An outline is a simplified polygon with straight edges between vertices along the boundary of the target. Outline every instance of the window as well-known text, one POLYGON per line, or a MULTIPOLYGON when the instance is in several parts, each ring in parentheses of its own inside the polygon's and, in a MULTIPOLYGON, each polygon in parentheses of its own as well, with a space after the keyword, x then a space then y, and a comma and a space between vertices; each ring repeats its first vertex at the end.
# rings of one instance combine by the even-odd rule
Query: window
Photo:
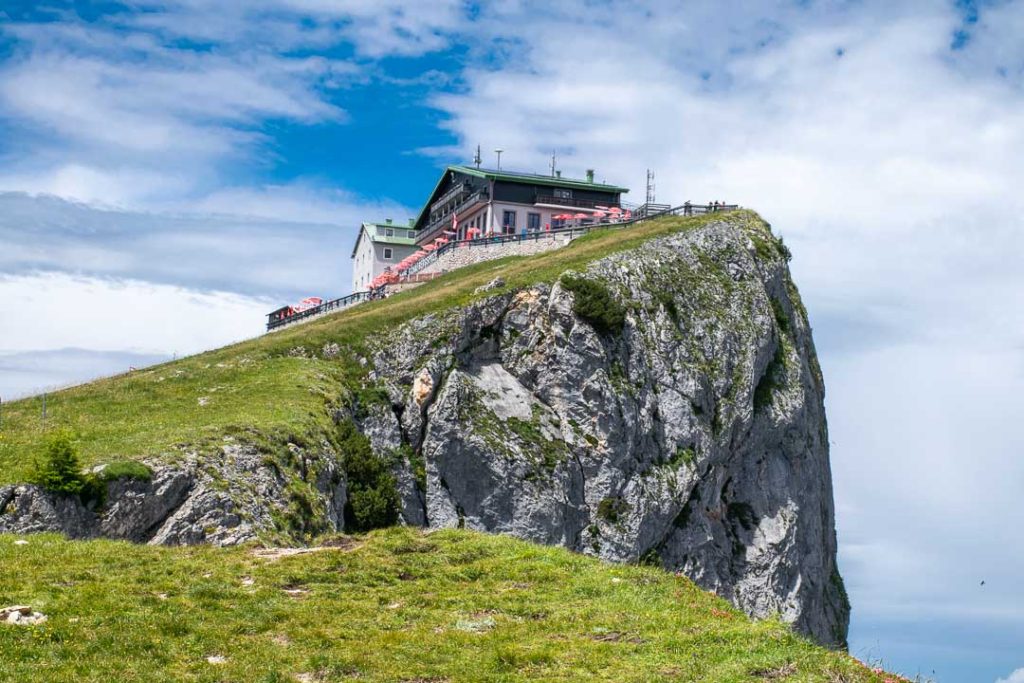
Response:
POLYGON ((572 190, 563 188, 554 188, 554 196, 557 198, 568 199, 572 199, 572 190))
POLYGON ((385 261, 386 260, 392 260, 393 256, 393 250, 390 248, 384 248, 383 253, 385 261))
POLYGON ((538 213, 528 213, 527 218, 528 218, 527 225, 528 230, 532 232, 539 232, 541 224, 541 215, 538 213))
POLYGON ((516 212, 511 210, 505 210, 503 213, 503 219, 502 223, 504 233, 514 233, 516 224, 516 212))
POLYGON ((385 236, 388 237, 393 237, 394 235, 394 230, 391 228, 386 228, 385 231, 385 236))

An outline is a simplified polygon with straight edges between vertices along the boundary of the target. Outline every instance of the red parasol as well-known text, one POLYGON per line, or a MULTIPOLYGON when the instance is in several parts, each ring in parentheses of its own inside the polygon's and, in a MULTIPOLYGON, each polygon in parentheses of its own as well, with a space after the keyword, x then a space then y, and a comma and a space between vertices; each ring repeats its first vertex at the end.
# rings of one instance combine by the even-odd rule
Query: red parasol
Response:
POLYGON ((323 300, 319 297, 307 297, 291 308, 296 312, 300 312, 312 309, 322 304, 323 300))

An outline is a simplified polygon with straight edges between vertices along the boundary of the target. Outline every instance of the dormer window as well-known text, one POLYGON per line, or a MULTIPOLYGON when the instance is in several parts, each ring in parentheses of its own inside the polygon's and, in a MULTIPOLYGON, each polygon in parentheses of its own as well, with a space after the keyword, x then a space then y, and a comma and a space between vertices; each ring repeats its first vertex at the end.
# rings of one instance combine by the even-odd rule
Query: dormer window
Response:
POLYGON ((554 195, 556 198, 567 199, 572 199, 572 190, 563 188, 554 188, 554 195))

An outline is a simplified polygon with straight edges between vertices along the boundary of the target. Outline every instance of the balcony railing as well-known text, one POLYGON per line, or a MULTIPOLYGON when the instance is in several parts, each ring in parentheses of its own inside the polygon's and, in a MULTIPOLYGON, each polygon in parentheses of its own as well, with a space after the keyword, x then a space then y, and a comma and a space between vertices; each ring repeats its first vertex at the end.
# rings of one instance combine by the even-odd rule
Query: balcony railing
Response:
POLYGON ((443 227, 451 226, 452 220, 452 215, 457 214, 473 204, 486 201, 489 195, 488 189, 482 188, 469 195, 461 202, 448 214, 429 223, 423 231, 417 236, 417 240, 421 243, 432 240, 436 233, 443 227))
POLYGON ((592 209, 599 207, 613 207, 619 205, 617 201, 605 200, 607 201, 578 199, 574 198, 558 197, 551 195, 538 195, 535 198, 535 204, 539 204, 567 207, 574 207, 592 209))
POLYGON ((582 225, 565 225, 542 231, 530 231, 512 234, 504 234, 453 241, 444 244, 416 262, 405 271, 404 279, 415 275, 436 262, 444 255, 456 249, 492 246, 498 244, 536 240, 568 236, 570 240, 596 229, 613 229, 624 228, 656 218, 675 215, 680 216, 689 216, 737 210, 739 205, 699 205, 688 202, 675 208, 666 204, 664 209, 646 212, 627 219, 612 217, 595 220, 582 225))
POLYGON ((467 182, 458 184, 447 192, 430 206, 430 212, 434 213, 446 205, 459 198, 460 195, 469 194, 472 190, 472 186, 467 182))

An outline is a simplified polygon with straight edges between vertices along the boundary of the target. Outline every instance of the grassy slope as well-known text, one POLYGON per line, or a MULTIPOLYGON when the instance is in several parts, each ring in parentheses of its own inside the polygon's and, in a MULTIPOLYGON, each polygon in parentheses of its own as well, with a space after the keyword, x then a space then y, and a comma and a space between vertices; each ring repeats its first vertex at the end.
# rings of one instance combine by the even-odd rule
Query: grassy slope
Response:
POLYGON ((655 569, 611 565, 555 548, 544 548, 509 538, 453 530, 428 534, 408 529, 390 529, 349 541, 355 545, 274 560, 259 558, 249 548, 158 548, 105 541, 69 542, 54 536, 28 536, 29 545, 15 546, 13 537, 0 537, 0 605, 29 604, 50 617, 43 626, 29 627, 0 626, 0 681, 292 681, 296 680, 423 681, 760 681, 885 681, 848 656, 813 646, 776 621, 754 622, 686 580, 655 569), (210 656, 226 657, 225 664, 209 664, 210 656))
POLYGON ((655 220, 623 230, 596 231, 559 250, 532 257, 511 257, 466 267, 413 290, 382 301, 360 305, 343 312, 259 338, 131 374, 94 382, 47 396, 47 422, 41 420, 41 397, 5 404, 0 439, 0 483, 23 481, 47 431, 60 426, 74 432, 85 463, 151 456, 174 458, 181 446, 200 447, 225 435, 255 428, 266 435, 285 431, 302 434, 324 423, 326 402, 339 399, 342 385, 358 385, 359 373, 349 353, 336 360, 288 358, 287 351, 301 344, 315 353, 327 342, 337 342, 347 349, 359 350, 366 336, 426 313, 464 304, 476 297, 473 289, 499 276, 505 279, 507 290, 543 281, 552 282, 567 269, 576 269, 616 251, 633 248, 650 239, 727 217, 745 225, 758 246, 771 243, 767 227, 752 213, 743 211, 709 216, 655 220))

